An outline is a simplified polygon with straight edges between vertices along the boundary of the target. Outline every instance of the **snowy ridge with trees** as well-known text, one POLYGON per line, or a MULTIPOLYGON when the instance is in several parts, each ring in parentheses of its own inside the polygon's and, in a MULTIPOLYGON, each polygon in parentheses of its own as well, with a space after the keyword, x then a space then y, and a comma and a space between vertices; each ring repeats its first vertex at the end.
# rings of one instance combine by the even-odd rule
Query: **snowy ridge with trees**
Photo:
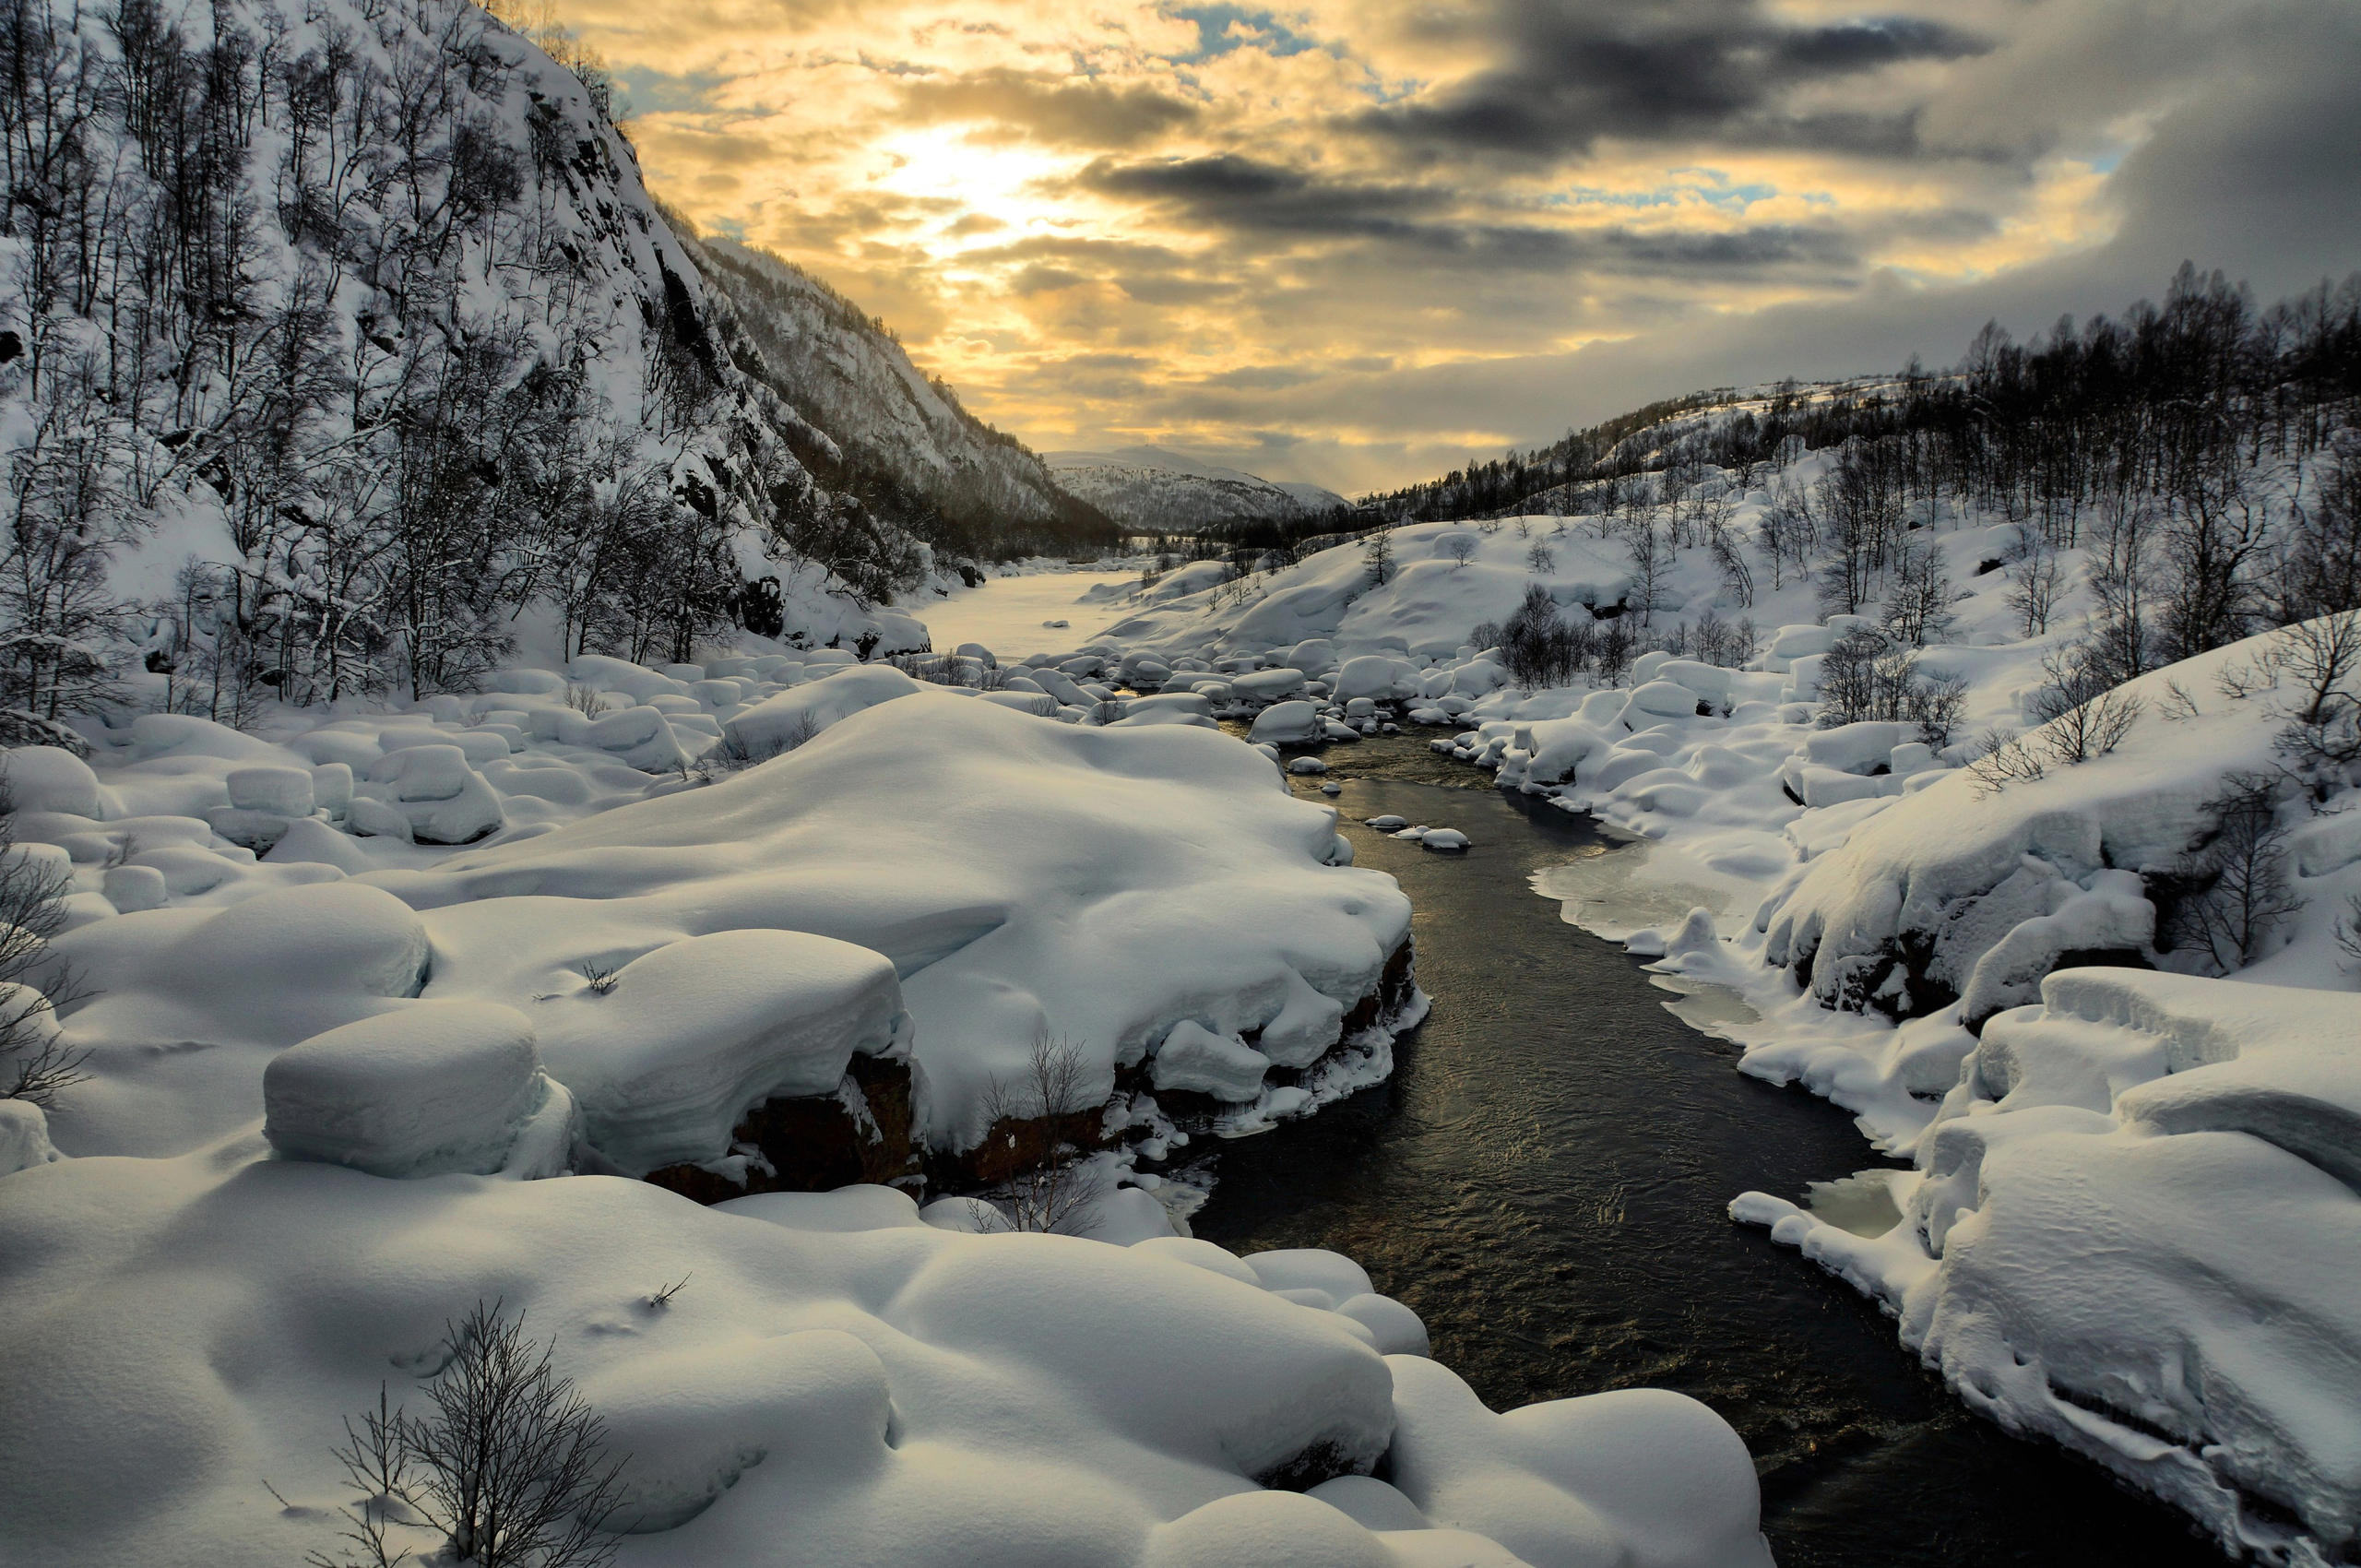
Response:
POLYGON ((1046 454, 1043 459, 1065 488, 1085 498, 1133 532, 1182 534, 1228 531, 1241 524, 1266 523, 1299 525, 1345 510, 1346 499, 1313 484, 1272 481, 1244 471, 1204 462, 1155 446, 1134 446, 1105 452, 1063 451, 1046 454))
POLYGON ((672 232, 641 184, 633 149, 606 117, 600 89, 475 6, 446 0, 312 8, 302 19, 227 0, 196 25, 139 0, 72 13, 30 0, 6 13, 12 69, 0 89, 0 446, 7 455, 6 705, 29 734, 125 694, 234 723, 264 703, 468 689, 518 647, 559 662, 587 650, 655 661, 689 659, 702 638, 735 626, 803 647, 909 635, 870 612, 965 555, 1036 543, 1040 530, 1105 534, 1105 525, 916 374, 877 325, 835 307, 823 354, 804 345, 819 291, 733 251, 728 263, 672 232), (917 444, 902 410, 917 398, 932 418, 917 444))

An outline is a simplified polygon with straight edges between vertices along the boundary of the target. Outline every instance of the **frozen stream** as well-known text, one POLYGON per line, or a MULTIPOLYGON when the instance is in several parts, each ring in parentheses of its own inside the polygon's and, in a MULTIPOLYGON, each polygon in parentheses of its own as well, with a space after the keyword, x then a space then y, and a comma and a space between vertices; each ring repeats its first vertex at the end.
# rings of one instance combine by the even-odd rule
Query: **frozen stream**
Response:
MULTIPOLYGON (((2161 1507, 2118 1489, 2096 1467, 2014 1439, 1968 1413, 1896 1343, 1892 1324, 1857 1293, 1724 1214, 1728 1199, 1750 1187, 1792 1195, 1874 1162, 1845 1114, 1797 1089, 1779 1090, 1735 1073, 1727 1049, 1679 1024, 1630 957, 1567 924, 1534 883, 1547 868, 1601 852, 1601 841, 1573 817, 1515 801, 1408 737, 1326 750, 1358 863, 1394 873, 1415 900, 1419 976, 1437 1001, 1429 1021, 1400 1042, 1396 1078, 1311 1120, 1218 1146, 1215 1194, 1192 1221, 1197 1233, 1237 1251, 1317 1244, 1347 1253, 1426 1320, 1439 1355, 1496 1408, 1634 1384, 1667 1385, 1704 1399, 1736 1425, 1759 1460, 1769 1533, 1784 1566, 1918 1564, 2197 1565, 2224 1561, 2161 1507), (1358 826, 1382 812, 1467 831, 1477 847, 1463 858, 1433 854, 1358 826)), ((1295 786, 1317 800, 1317 778, 1295 786)))

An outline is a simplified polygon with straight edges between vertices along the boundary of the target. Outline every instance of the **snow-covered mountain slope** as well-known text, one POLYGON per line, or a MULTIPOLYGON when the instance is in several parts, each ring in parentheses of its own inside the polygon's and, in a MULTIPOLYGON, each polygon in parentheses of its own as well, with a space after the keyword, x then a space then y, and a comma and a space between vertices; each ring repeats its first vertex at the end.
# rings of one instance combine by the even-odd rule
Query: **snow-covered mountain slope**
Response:
POLYGON ((922 374, 883 324, 793 264, 722 236, 682 236, 710 291, 728 297, 748 342, 758 351, 743 367, 785 398, 825 439, 798 443, 799 457, 830 483, 867 493, 872 505, 897 509, 936 544, 990 555, 1106 543, 1113 532, 1104 517, 1062 488, 1038 457, 967 412, 948 385, 922 374), (919 518, 922 508, 942 516, 919 518))
POLYGON ((147 701, 234 720, 266 701, 465 689, 520 645, 559 659, 587 650, 663 661, 737 626, 807 646, 885 629, 852 618, 928 580, 937 553, 969 556, 1111 533, 1021 448, 991 433, 919 375, 886 333, 801 277, 676 234, 643 184, 634 151, 573 72, 465 0, 322 1, 296 19, 273 6, 224 0, 198 30, 150 6, 73 8, 42 0, 10 37, 20 60, 0 108, 20 170, 0 199, 0 447, 16 506, 0 601, 0 677, 20 729, 123 697, 127 674, 147 701))
POLYGON ((1245 522, 1299 523, 1347 506, 1346 499, 1318 486, 1299 482, 1274 482, 1243 471, 1207 463, 1155 446, 1135 446, 1107 452, 1052 452, 1043 458, 1062 484, 1134 532, 1192 533, 1245 522))

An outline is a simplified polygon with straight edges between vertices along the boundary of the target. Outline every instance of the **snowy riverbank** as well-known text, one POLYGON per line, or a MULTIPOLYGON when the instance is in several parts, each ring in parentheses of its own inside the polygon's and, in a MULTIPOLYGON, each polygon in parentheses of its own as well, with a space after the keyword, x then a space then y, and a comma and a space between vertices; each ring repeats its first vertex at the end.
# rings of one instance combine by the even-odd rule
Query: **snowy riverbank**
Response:
POLYGON ((1674 1395, 1624 1392, 1494 1414, 1431 1361, 1418 1320, 1333 1253, 1231 1253, 1186 1238, 1133 1158, 1184 1141, 1173 1116, 1297 1116, 1389 1069, 1389 1032, 1421 1004, 1407 989, 1407 905, 1389 877, 1350 868, 1332 812, 1291 799, 1266 755, 1157 705, 1039 717, 1038 695, 950 690, 825 652, 647 670, 610 659, 500 673, 486 695, 376 714, 288 714, 260 737, 166 715, 93 732, 89 765, 50 747, 7 754, 19 865, 60 879, 64 924, 42 972, 87 981, 54 1038, 88 1076, 0 1124, 0 1311, 15 1327, 0 1443, 0 1538, 11 1562, 134 1563, 331 1554, 352 1516, 386 1521, 395 1547, 432 1550, 434 1533, 351 1486, 332 1452, 383 1384, 415 1408, 449 1358, 445 1326, 483 1304, 516 1317, 608 1423, 621 1562, 1248 1563, 1767 1563, 1744 1445, 1705 1408, 1674 1395), (1001 1233, 1026 1207, 958 1197, 922 1206, 891 1184, 973 1155, 994 1113, 1074 1127, 1026 1075, 1049 1039, 1078 1080, 1089 1190, 1071 1212, 1090 1238, 1001 1233))

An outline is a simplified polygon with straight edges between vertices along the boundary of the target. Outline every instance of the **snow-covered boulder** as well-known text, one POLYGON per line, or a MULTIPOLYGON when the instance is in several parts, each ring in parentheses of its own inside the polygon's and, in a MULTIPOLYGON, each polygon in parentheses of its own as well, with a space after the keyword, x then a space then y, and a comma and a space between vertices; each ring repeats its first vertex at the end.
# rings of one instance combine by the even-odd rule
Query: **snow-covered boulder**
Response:
MULTIPOLYGON (((553 1145, 560 1160, 571 1149, 574 1114, 569 1097, 540 1071, 532 1024, 515 1008, 467 1002, 422 1002, 324 1032, 277 1055, 262 1075, 266 1136, 283 1158, 342 1164, 382 1177, 420 1178, 456 1172, 488 1174, 503 1170, 528 1125, 538 1120, 552 1124, 536 1145, 553 1145)), ((535 1166, 545 1163, 551 1148, 537 1146, 535 1166)), ((523 1175, 555 1174, 551 1169, 528 1169, 523 1175)))
POLYGON ((1378 655, 1364 655, 1346 661, 1336 671, 1333 695, 1340 702, 1361 700, 1399 701, 1418 695, 1420 671, 1407 659, 1378 655))
MULTIPOLYGON (((2060 914, 2064 897, 2105 892, 2101 901, 2078 905, 2076 933, 2052 924, 2028 934, 1993 971, 1979 1005, 2004 1005, 2040 979, 2039 953, 2125 945, 2153 919, 2124 883, 2101 881, 2106 873, 2170 872, 2213 826, 2206 803, 2231 770, 2270 768, 2285 712, 2263 695, 2237 702, 2211 695, 2225 666, 2248 663, 2270 649, 2261 636, 2142 677, 2121 688, 2120 699, 2142 705, 2118 749, 2077 764, 2051 763, 2042 778, 1991 785, 1970 767, 1943 773, 1855 827, 1838 848, 1813 860, 1791 890, 1766 902, 1757 920, 1772 964, 1808 966, 1811 991, 1826 1004, 1914 1015, 1967 990, 1981 960, 2020 923, 2060 914), (2172 718, 2171 687, 2210 695, 2196 715, 2172 718)), ((1823 731, 1810 740, 1831 762, 1873 766, 1904 739, 1904 727, 1876 724, 1823 731)), ((1899 783, 1828 771, 1823 782, 1856 778, 1858 789, 1899 783)), ((2025 744, 2038 748, 2047 731, 2035 731, 2025 744)))
MULTIPOLYGON (((598 718, 584 731, 580 743, 609 754, 617 761, 645 772, 656 773, 674 769, 687 758, 673 732, 664 709, 647 703, 598 718)), ((694 711, 694 699, 679 699, 691 704, 694 711)))
POLYGON ((1634 1389, 1494 1415, 1455 1373, 1432 1361, 1405 1357, 1393 1361, 1397 1418, 1391 1462, 1394 1485, 1431 1521, 1484 1535, 1528 1563, 1718 1563, 1729 1568, 1770 1568, 1774 1559, 1757 1526, 1759 1493, 1747 1449, 1710 1408, 1667 1390, 1634 1389))
POLYGON ((1295 700, 1275 703, 1257 715, 1250 731, 1250 740, 1275 744, 1296 744, 1308 743, 1324 737, 1325 725, 1317 705, 1308 701, 1295 700))
POLYGON ((0 784, 4 784, 11 811, 54 812, 96 820, 107 815, 99 778, 89 764, 64 748, 49 746, 21 746, 0 753, 0 784))
POLYGON ((1304 688, 1307 679, 1305 672, 1294 669, 1277 668, 1240 674, 1233 678, 1230 683, 1234 694, 1242 700, 1257 702, 1277 702, 1304 688))
POLYGON ((49 1136, 45 1115, 41 1107, 24 1099, 0 1099, 0 1179, 61 1159, 49 1136))
MULTIPOLYGON (((506 821, 498 794, 470 765, 457 745, 425 743, 386 752, 370 767, 368 796, 400 818, 409 829, 407 836, 420 842, 454 845, 469 843, 498 829, 506 821)), ((377 831, 369 814, 348 813, 351 822, 362 831, 377 831)))
POLYGON ((1627 721, 1638 726, 1656 719, 1686 719, 1697 716, 1700 697, 1689 688, 1668 680, 1652 680, 1639 685, 1631 693, 1627 721))
POLYGON ((1158 1090, 1181 1090, 1205 1094, 1225 1101, 1251 1101, 1259 1095, 1272 1060, 1233 1035, 1217 1035, 1191 1020, 1182 1020, 1165 1038, 1152 1062, 1152 1082, 1158 1090))
POLYGON ((920 683, 889 665, 847 667, 779 693, 741 712, 722 726, 726 739, 749 755, 761 758, 782 754, 848 716, 919 691, 920 683))
POLYGON ((535 1016, 549 1073, 570 1088, 582 1107, 588 1141, 614 1166, 634 1176, 670 1164, 715 1159, 729 1153, 732 1132, 752 1108, 768 1099, 836 1092, 853 1053, 885 1054, 902 1046, 909 1028, 892 962, 878 953, 824 936, 780 930, 739 930, 671 942, 613 970, 609 981, 583 984, 537 1005, 535 1016))

